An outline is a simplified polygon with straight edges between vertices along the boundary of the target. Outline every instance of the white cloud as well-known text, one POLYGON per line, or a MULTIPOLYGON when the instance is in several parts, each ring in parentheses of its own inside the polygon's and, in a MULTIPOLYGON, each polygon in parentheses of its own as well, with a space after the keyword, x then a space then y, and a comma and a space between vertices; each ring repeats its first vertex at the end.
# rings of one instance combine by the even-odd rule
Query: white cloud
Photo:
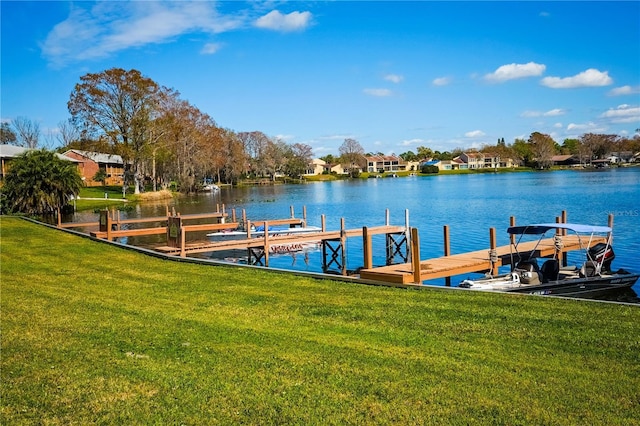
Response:
POLYGON ((560 122, 556 123, 552 126, 555 128, 562 128, 563 126, 564 125, 560 122))
POLYGON ((545 65, 532 62, 525 64, 516 64, 514 63, 500 66, 497 70, 492 73, 484 75, 485 80, 492 82, 502 82, 515 79, 538 76, 542 75, 546 69, 545 65))
POLYGON ((447 77, 438 77, 440 78, 435 78, 432 82, 433 85, 436 86, 445 86, 451 83, 452 79, 453 78, 447 77))
POLYGON ((599 126, 595 123, 592 122, 582 123, 583 124, 575 123, 570 123, 567 127, 567 131, 582 132, 593 132, 591 133, 605 132, 608 128, 601 126, 599 126))
POLYGON ((522 117, 527 118, 529 118, 540 117, 543 113, 539 111, 531 111, 527 110, 529 111, 525 111, 519 115, 522 117))
POLYGON ((557 108, 544 112, 538 111, 531 111, 529 110, 524 112, 520 114, 521 117, 528 118, 539 117, 543 116, 546 117, 550 117, 563 115, 567 112, 565 110, 557 108))
POLYGON ((385 75, 384 78, 385 80, 390 81, 394 83, 399 83, 403 80, 403 76, 395 74, 387 74, 389 75, 385 75))
POLYGON ((216 53, 221 49, 223 45, 220 43, 208 43, 204 45, 201 51, 202 54, 207 54, 207 55, 216 53))
POLYGON ((634 107, 629 105, 623 104, 614 109, 612 108, 600 115, 600 117, 608 120, 613 123, 629 123, 640 122, 640 107, 634 107))
POLYGON ((565 110, 557 108, 556 108, 543 113, 543 116, 547 116, 548 117, 564 115, 566 113, 565 110))
POLYGON ((613 83, 613 79, 609 76, 607 71, 602 72, 596 69, 589 69, 574 76, 562 78, 558 77, 546 77, 541 80, 541 84, 548 87, 556 89, 587 87, 600 87, 609 85, 613 83))
POLYGON ((283 14, 276 10, 274 10, 259 18, 255 21, 254 25, 259 28, 281 31, 297 31, 302 30, 309 26, 312 16, 312 15, 309 11, 301 12, 295 11, 288 14, 283 14))
POLYGON ((485 134, 483 131, 479 130, 476 130, 472 131, 465 133, 465 137, 472 138, 482 137, 486 135, 485 134))
POLYGON ((416 139, 404 140, 398 145, 405 147, 410 146, 417 146, 424 143, 425 142, 424 140, 419 138, 414 138, 416 139))
POLYGON ((640 86, 634 86, 626 85, 616 88, 615 88, 608 92, 609 97, 610 96, 617 96, 624 95, 639 94, 640 92, 640 86))
POLYGON ((63 66, 72 61, 102 58, 129 48, 168 42, 184 34, 196 32, 215 34, 231 30, 244 25, 240 18, 220 16, 215 8, 215 3, 209 2, 99 2, 88 8, 81 8, 85 3, 75 3, 67 19, 54 26, 40 46, 44 57, 54 66, 63 66))
POLYGON ((368 95, 378 97, 388 97, 392 95, 393 94, 391 90, 382 88, 367 88, 363 90, 363 92, 368 95))

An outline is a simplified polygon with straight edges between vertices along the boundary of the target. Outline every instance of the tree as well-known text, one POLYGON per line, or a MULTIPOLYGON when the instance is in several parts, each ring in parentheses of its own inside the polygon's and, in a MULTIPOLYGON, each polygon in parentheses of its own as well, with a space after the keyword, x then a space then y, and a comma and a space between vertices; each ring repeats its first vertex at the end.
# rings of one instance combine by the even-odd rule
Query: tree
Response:
POLYGON ((286 155, 287 159, 285 170, 286 174, 291 177, 300 177, 307 169, 313 157, 312 147, 306 144, 296 143, 291 146, 286 155))
POLYGON ((68 147, 74 142, 80 140, 80 135, 76 127, 72 124, 70 120, 66 120, 58 123, 58 128, 57 139, 62 147, 68 147))
POLYGON ((320 157, 319 158, 324 161, 325 161, 326 164, 333 164, 338 160, 331 154, 327 154, 327 155, 320 157))
POLYGON ((83 184, 77 168, 72 162, 61 159, 53 152, 45 150, 31 150, 13 159, 10 169, 6 177, 3 189, 7 211, 28 214, 44 214, 53 212, 63 207, 78 194, 83 184))
POLYGON ((568 138, 563 141, 562 148, 561 146, 563 154, 578 154, 579 151, 580 141, 581 140, 568 138))
POLYGON ((434 155, 434 153, 430 148, 422 146, 418 146, 420 147, 417 147, 417 151, 416 155, 418 158, 418 160, 424 160, 431 159, 434 155))
POLYGON ((142 76, 138 70, 125 71, 119 68, 114 68, 95 74, 89 73, 81 77, 81 83, 77 84, 71 94, 68 106, 74 125, 81 129, 85 136, 105 135, 114 148, 114 151, 122 156, 124 161, 132 167, 135 193, 139 193, 143 182, 142 167, 150 122, 156 113, 162 95, 172 95, 167 89, 161 88, 152 79, 142 76))
POLYGON ((94 175, 92 179, 93 181, 102 183, 102 186, 105 186, 107 177, 107 172, 103 169, 99 169, 94 175))
POLYGON ((353 169, 355 165, 359 165, 359 166, 364 168, 363 160, 365 151, 358 141, 354 139, 346 138, 340 147, 339 151, 341 158, 341 163, 348 165, 349 168, 353 169))
POLYGON ((517 138, 511 146, 511 149, 519 163, 526 166, 530 164, 533 156, 531 146, 528 142, 523 139, 517 138))
POLYGON ((243 144, 244 150, 248 157, 249 158, 250 168, 254 175, 263 177, 269 173, 269 170, 273 169, 273 159, 269 158, 270 146, 273 142, 269 137, 262 132, 258 131, 254 131, 250 132, 241 132, 236 135, 243 144))
POLYGON ((2 122, 0 130, 0 144, 16 144, 17 140, 17 137, 15 133, 11 128, 8 122, 2 122))
POLYGON ((530 135, 528 142, 531 146, 531 149, 535 160, 540 168, 549 168, 552 164, 552 158, 555 153, 556 142, 549 135, 535 132, 530 135))
POLYGON ((412 162, 420 160, 416 154, 411 151, 407 151, 407 152, 400 154, 399 157, 408 162, 412 162))
POLYGON ((25 117, 18 117, 11 122, 15 130, 17 138, 17 145, 23 147, 33 149, 39 148, 38 147, 40 136, 40 129, 38 123, 25 117))

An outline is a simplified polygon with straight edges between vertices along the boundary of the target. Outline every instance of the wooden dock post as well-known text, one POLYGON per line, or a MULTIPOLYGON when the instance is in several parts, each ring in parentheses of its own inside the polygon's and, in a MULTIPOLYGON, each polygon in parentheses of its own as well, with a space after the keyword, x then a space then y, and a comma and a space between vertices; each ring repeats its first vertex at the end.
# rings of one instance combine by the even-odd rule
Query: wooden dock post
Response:
MULTIPOLYGON (((167 246, 174 248, 179 248, 182 242, 181 238, 182 230, 182 219, 179 215, 169 216, 167 223, 167 246)), ((182 255, 182 249, 181 251, 181 257, 182 255)))
POLYGON ((245 224, 245 228, 247 235, 247 239, 250 239, 251 237, 251 224, 250 220, 246 220, 245 224))
POLYGON ((305 227, 307 226, 307 216, 306 205, 303 205, 303 222, 302 226, 305 227))
POLYGON ((412 251, 411 261, 413 273, 413 279, 414 283, 419 284, 421 283, 420 251, 418 228, 411 228, 411 253, 412 251))
POLYGON ((491 226, 490 230, 490 255, 489 253, 491 264, 491 273, 494 277, 499 273, 498 257, 496 251, 497 245, 496 228, 492 227, 491 226))
POLYGON ((234 209, 236 208, 232 209, 232 223, 236 223, 236 209, 234 209))
MULTIPOLYGON (((566 262, 565 255, 564 250, 563 252, 562 238, 564 234, 564 230, 557 228, 554 237, 554 244, 556 251, 555 255, 559 263, 559 265, 566 266, 566 262)), ((562 224, 563 219, 561 215, 560 217, 556 217, 556 224, 562 224)))
POLYGON ((407 262, 410 263, 412 258, 411 253, 411 234, 409 224, 409 210, 405 208, 405 234, 406 244, 407 258, 407 262))
POLYGON ((179 232, 180 236, 180 257, 185 258, 186 256, 186 233, 180 222, 179 232))
POLYGON ((322 214, 321 217, 321 230, 322 232, 326 232, 326 218, 324 214, 322 214))
POLYGON ((268 221, 264 221, 264 245, 263 249, 264 253, 263 252, 264 260, 264 266, 267 267, 269 266, 269 242, 268 221))
POLYGON ((388 208, 386 209, 385 210, 385 226, 390 226, 390 213, 388 208))
MULTIPOLYGON (((516 238, 514 234, 510 234, 510 243, 512 246, 516 246, 515 245, 516 238)), ((510 227, 511 227, 515 226, 516 222, 516 220, 514 216, 511 216, 510 219, 510 227)))
MULTIPOLYGON (((450 256, 450 230, 448 225, 444 225, 443 230, 444 247, 444 251, 443 255, 446 256, 450 256)), ((445 277, 445 285, 447 286, 451 286, 451 278, 452 277, 449 276, 445 277)))
POLYGON ((295 218, 294 210, 294 206, 292 204, 290 207, 290 216, 291 218, 295 218))
POLYGON ((342 271, 342 275, 347 275, 346 242, 347 237, 345 227, 345 222, 344 218, 341 218, 340 241, 341 252, 342 271))
POLYGON ((57 213, 57 227, 60 228, 62 223, 61 220, 61 210, 58 206, 56 213, 57 213))
POLYGON ((372 259, 372 240, 370 234, 369 236, 368 227, 364 226, 363 229, 363 258, 364 256, 363 264, 363 268, 368 269, 372 268, 373 264, 372 259))
POLYGON ((223 202, 222 207, 222 214, 218 220, 218 223, 225 223, 225 216, 226 214, 225 209, 225 205, 223 202))

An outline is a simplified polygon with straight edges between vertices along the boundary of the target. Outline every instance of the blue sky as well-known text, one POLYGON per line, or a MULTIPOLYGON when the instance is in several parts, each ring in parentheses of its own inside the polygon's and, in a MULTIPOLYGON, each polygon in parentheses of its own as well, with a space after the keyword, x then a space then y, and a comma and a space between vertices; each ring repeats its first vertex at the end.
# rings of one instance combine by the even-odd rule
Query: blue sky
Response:
POLYGON ((259 130, 290 143, 304 143, 313 147, 315 156, 335 154, 346 137, 358 140, 366 151, 399 154, 423 145, 441 151, 492 144, 502 137, 508 143, 537 131, 550 134, 558 142, 590 132, 631 136, 640 125, 640 2, 536 2, 464 2, 396 1, 196 2, 112 1, 106 2, 2 1, 1 6, 1 120, 6 121, 21 116, 38 122, 44 135, 55 135, 58 123, 69 118, 66 103, 80 76, 116 67, 138 70, 161 85, 172 88, 222 126, 237 131, 259 130))

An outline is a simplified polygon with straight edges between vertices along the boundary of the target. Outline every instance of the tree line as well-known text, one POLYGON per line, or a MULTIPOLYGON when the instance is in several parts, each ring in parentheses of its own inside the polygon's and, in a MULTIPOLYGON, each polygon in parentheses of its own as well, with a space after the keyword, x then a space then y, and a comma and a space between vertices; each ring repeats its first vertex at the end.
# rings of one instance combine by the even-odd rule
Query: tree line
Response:
MULTIPOLYGON (((120 155, 126 164, 125 185, 132 185, 137 194, 147 185, 154 189, 167 188, 174 182, 181 192, 193 192, 206 180, 235 184, 239 179, 264 178, 274 179, 279 174, 296 178, 305 172, 313 158, 312 147, 299 143, 289 144, 277 138, 270 137, 259 131, 237 132, 217 125, 214 119, 180 97, 178 91, 160 85, 138 71, 113 68, 99 73, 89 73, 81 77, 71 93, 67 105, 71 118, 59 124, 55 142, 52 135, 47 135, 45 145, 60 144, 60 151, 71 149, 101 152, 120 155)), ((503 137, 494 145, 484 145, 480 151, 493 153, 526 166, 548 167, 553 155, 563 153, 578 155, 587 162, 613 151, 640 151, 640 137, 625 138, 614 135, 586 134, 577 139, 567 139, 560 145, 548 135, 534 131, 527 140, 517 139, 511 144, 506 144, 503 137)), ((11 124, 3 123, 0 130, 2 142, 36 148, 41 145, 38 123, 19 116, 11 124)), ((328 155, 320 158, 331 164, 342 163, 346 170, 353 172, 366 167, 365 152, 357 140, 348 138, 339 148, 340 156, 328 155)), ((399 155, 404 161, 419 161, 427 159, 450 160, 464 151, 459 149, 448 152, 433 151, 427 147, 419 146, 416 152, 408 151, 399 155)))
MULTIPOLYGON (((553 139, 550 135, 534 131, 527 140, 516 138, 513 143, 507 144, 503 138, 499 139, 495 145, 485 144, 477 151, 496 155, 503 159, 510 158, 517 164, 525 167, 548 168, 553 164, 552 157, 556 155, 572 155, 577 157, 580 163, 586 165, 597 159, 603 159, 609 153, 629 152, 634 153, 640 152, 640 129, 636 129, 636 134, 631 138, 608 134, 585 133, 576 139, 566 138, 561 145, 553 139)), ((408 151, 399 155, 404 161, 420 161, 425 159, 450 160, 462 154, 465 150, 458 148, 450 152, 444 152, 434 151, 427 147, 419 146, 416 152, 408 151)))

